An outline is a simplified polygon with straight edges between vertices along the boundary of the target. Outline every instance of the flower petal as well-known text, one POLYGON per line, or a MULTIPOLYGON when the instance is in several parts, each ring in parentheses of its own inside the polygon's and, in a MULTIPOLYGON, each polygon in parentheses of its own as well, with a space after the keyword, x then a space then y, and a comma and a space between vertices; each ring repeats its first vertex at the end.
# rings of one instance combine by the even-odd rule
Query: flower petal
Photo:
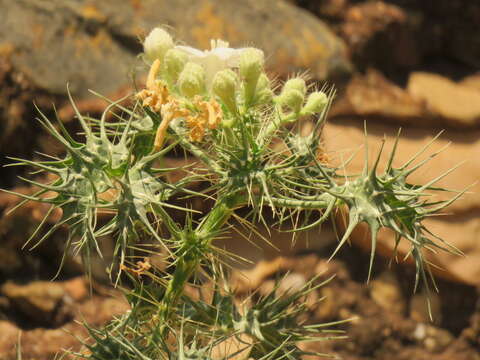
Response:
POLYGON ((174 47, 186 53, 190 58, 190 59, 195 58, 202 58, 206 56, 206 52, 200 50, 189 46, 184 46, 178 45, 174 47))

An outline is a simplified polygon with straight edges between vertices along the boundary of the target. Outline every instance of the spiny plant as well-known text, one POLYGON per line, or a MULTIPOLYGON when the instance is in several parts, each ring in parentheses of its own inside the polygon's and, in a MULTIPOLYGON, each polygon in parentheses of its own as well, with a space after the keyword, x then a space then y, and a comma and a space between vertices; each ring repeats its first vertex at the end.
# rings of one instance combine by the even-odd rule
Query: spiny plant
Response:
POLYGON ((321 224, 340 209, 348 209, 349 218, 346 230, 332 256, 345 244, 355 227, 362 222, 369 225, 371 236, 370 278, 379 228, 390 228, 395 234, 395 247, 402 241, 409 242, 418 277, 428 289, 430 270, 423 251, 436 248, 459 253, 456 249, 441 241, 424 226, 423 220, 439 212, 462 193, 447 201, 429 201, 426 195, 436 191, 447 191, 433 186, 446 173, 423 185, 411 184, 406 178, 430 159, 414 164, 428 145, 401 167, 393 167, 399 137, 398 135, 383 173, 378 168, 382 147, 375 162, 369 166, 366 150, 364 171, 357 175, 344 175, 344 169, 330 165, 321 144, 323 126, 335 91, 310 87, 301 75, 279 84, 265 73, 263 52, 255 48, 230 48, 226 42, 214 39, 210 50, 204 51, 176 44, 165 30, 156 27, 145 39, 143 59, 149 68, 146 86, 131 97, 132 105, 111 101, 100 119, 85 116, 72 104, 83 131, 82 140, 72 136, 59 121, 55 124, 42 115, 39 120, 45 129, 65 147, 65 157, 38 161, 20 160, 14 164, 31 166, 50 175, 51 183, 23 179, 41 190, 31 195, 21 195, 25 200, 51 204, 45 219, 29 240, 37 239, 35 247, 61 226, 68 226, 69 234, 65 242, 65 254, 80 254, 88 268, 94 252, 102 257, 100 242, 114 239, 113 262, 108 270, 115 285, 127 276, 130 290, 126 293, 132 309, 100 330, 87 327, 91 338, 86 344, 88 351, 75 357, 100 360, 125 359, 296 359, 308 353, 297 345, 303 341, 317 340, 335 324, 308 324, 297 321, 297 315, 305 310, 304 297, 323 283, 316 278, 300 289, 282 293, 277 288, 257 301, 238 301, 229 287, 225 267, 226 258, 239 258, 216 245, 234 221, 240 221, 249 232, 258 224, 267 224, 265 210, 274 216, 278 229, 299 232, 321 224), (196 164, 179 168, 166 168, 164 156, 181 150, 199 160, 196 164), (163 253, 165 268, 155 267, 148 258, 135 262, 146 238, 152 255, 163 253), (294 126, 303 118, 314 119, 315 126, 309 135, 301 135, 294 126), (62 219, 40 236, 48 217, 57 209, 61 209, 62 219), (212 206, 205 214, 194 211, 191 200, 199 197, 212 206), (207 281, 213 285, 210 293, 193 296, 191 289, 207 281), (181 169, 186 174, 181 180, 169 181, 168 173, 181 169), (241 218, 235 211, 240 208, 249 208, 248 216, 241 218), (202 191, 193 185, 200 181, 209 184, 202 191))

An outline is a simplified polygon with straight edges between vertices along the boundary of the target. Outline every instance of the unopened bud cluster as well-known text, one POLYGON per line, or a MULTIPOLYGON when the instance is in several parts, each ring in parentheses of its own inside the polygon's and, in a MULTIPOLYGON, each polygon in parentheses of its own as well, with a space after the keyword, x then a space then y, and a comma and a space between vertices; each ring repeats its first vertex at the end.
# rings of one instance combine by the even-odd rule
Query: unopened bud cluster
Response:
MULTIPOLYGON (((164 29, 156 28, 146 38, 144 43, 145 59, 153 67, 159 62, 159 71, 155 73, 155 82, 163 84, 163 89, 168 89, 169 99, 175 99, 177 104, 191 109, 200 101, 198 97, 207 102, 217 101, 221 106, 222 112, 215 115, 222 118, 221 125, 229 128, 234 127, 244 114, 254 111, 259 107, 273 108, 278 107, 280 114, 286 109, 292 116, 288 117, 288 122, 296 121, 300 116, 319 114, 323 111, 330 100, 324 92, 314 92, 308 95, 306 82, 301 78, 294 78, 287 81, 284 85, 279 95, 275 96, 271 81, 265 71, 265 59, 263 51, 253 47, 233 49, 226 42, 219 40, 212 41, 212 49, 203 51, 186 46, 176 45, 170 35, 164 29)), ((203 136, 190 136, 191 139, 203 140, 203 136)), ((265 118, 265 122, 273 122, 277 120, 265 118)), ((151 95, 148 102, 144 102, 144 106, 149 106, 151 99, 151 95)), ((143 94, 140 98, 145 99, 147 95, 143 94)), ((280 123, 285 122, 285 119, 280 119, 280 123)), ((185 124, 193 124, 191 120, 185 124)), ((158 103, 155 111, 159 108, 158 103)))
POLYGON ((299 77, 288 80, 284 85, 280 94, 276 99, 278 104, 287 108, 294 113, 300 115, 300 116, 309 115, 320 113, 325 109, 329 101, 327 95, 321 91, 316 91, 309 94, 306 103, 305 100, 307 93, 307 86, 305 80, 299 77))

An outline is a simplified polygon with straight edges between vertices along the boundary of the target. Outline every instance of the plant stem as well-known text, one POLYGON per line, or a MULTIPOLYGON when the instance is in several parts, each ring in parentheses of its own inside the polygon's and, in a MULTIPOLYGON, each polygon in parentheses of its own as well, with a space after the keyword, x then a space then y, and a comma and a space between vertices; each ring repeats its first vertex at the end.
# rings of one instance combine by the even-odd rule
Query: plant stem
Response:
MULTIPOLYGON (((159 336, 165 339, 166 331, 168 330, 167 323, 171 315, 172 310, 183 293, 184 288, 188 281, 195 271, 203 258, 192 256, 184 256, 177 261, 175 270, 169 282, 164 296, 160 303, 159 310, 160 319, 163 323, 159 330, 159 336)), ((215 236, 232 214, 235 209, 245 202, 244 195, 238 192, 233 192, 219 198, 213 208, 200 224, 194 233, 194 241, 202 244, 208 247, 215 236)))

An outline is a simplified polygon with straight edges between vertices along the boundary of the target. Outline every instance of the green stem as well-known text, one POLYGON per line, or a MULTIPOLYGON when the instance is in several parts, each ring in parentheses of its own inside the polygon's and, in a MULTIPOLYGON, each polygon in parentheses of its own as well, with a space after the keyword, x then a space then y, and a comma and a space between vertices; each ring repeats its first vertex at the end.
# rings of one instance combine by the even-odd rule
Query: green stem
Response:
MULTIPOLYGON (((159 313, 164 325, 160 327, 159 336, 164 337, 168 329, 166 326, 167 322, 171 315, 172 310, 183 293, 184 287, 197 268, 202 258, 196 257, 186 259, 186 257, 178 259, 174 273, 167 286, 166 292, 160 304, 159 313)), ((207 247, 214 238, 214 234, 218 232, 233 213, 234 210, 244 202, 244 196, 237 192, 219 198, 213 208, 196 229, 194 239, 199 242, 204 242, 207 247)))
POLYGON ((265 200, 271 200, 274 205, 289 208, 298 208, 307 210, 314 209, 323 209, 329 206, 330 201, 323 196, 319 196, 318 200, 311 200, 313 199, 306 200, 290 199, 271 197, 268 199, 266 198, 265 200))

